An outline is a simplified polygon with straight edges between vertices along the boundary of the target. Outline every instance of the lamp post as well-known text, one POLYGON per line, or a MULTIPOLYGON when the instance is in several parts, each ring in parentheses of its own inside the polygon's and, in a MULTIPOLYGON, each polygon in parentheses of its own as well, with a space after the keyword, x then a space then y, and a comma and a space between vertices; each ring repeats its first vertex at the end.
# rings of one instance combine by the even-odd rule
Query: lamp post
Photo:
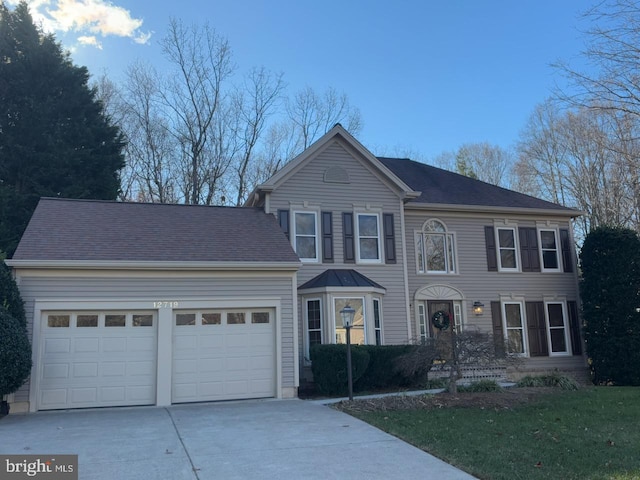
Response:
POLYGON ((348 303, 340 312, 346 333, 347 357, 347 368, 348 388, 349 400, 353 401, 353 389, 352 368, 351 349, 350 330, 353 324, 353 320, 355 315, 355 311, 348 303))

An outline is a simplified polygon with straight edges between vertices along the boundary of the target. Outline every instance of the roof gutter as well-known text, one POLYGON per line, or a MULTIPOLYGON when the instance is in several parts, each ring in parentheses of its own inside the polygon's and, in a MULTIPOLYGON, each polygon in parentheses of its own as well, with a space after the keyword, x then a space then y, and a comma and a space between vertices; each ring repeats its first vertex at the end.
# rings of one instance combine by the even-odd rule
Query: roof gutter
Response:
POLYGON ((409 203, 404 206, 406 210, 418 211, 427 210, 434 211, 434 210, 450 212, 490 213, 491 214, 513 214, 536 215, 550 215, 574 218, 584 215, 584 212, 574 209, 567 208, 559 209, 528 208, 520 207, 508 207, 485 205, 478 206, 474 205, 444 204, 434 203, 409 203))
POLYGON ((4 262, 15 269, 40 269, 85 270, 137 270, 160 271, 281 271, 296 271, 302 266, 301 262, 209 262, 139 261, 80 260, 17 260, 11 259, 4 262))

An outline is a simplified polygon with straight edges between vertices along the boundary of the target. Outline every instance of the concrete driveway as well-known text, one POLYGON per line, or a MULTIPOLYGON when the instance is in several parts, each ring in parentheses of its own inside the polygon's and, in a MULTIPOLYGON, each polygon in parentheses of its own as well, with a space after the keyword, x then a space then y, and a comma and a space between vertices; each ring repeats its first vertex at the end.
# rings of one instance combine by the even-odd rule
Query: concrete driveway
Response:
POLYGON ((283 479, 375 478, 472 479, 469 475, 404 442, 356 419, 326 406, 299 400, 275 400, 183 405, 165 408, 157 407, 119 408, 37 413, 26 415, 9 415, 0 421, 0 454, 79 454, 79 479, 145 479, 198 480, 213 479, 283 479))

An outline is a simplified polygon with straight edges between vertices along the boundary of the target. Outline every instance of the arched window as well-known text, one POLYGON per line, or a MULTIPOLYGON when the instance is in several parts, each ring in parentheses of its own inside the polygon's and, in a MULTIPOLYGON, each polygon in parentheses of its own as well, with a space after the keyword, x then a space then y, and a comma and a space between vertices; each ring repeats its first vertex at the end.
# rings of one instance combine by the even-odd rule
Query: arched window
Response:
POLYGON ((455 246, 453 233, 448 232, 444 223, 436 219, 430 219, 425 222, 421 231, 416 232, 416 241, 417 269, 418 273, 431 273, 450 274, 456 272, 455 246))

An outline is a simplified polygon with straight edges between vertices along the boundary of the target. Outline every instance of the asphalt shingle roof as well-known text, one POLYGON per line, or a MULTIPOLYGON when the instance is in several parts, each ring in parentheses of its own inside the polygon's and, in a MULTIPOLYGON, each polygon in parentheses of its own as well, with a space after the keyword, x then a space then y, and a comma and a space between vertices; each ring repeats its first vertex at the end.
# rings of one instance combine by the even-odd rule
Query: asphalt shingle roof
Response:
POLYGON ((14 255, 13 260, 46 260, 204 262, 300 262, 274 217, 257 208, 241 208, 120 202, 42 198, 33 215, 14 255))
POLYGON ((300 286, 298 290, 329 287, 366 287, 382 289, 386 289, 372 280, 353 269, 328 269, 300 286))
POLYGON ((490 184, 449 171, 407 159, 377 157, 381 162, 412 189, 421 192, 420 197, 413 199, 408 203, 448 204, 455 205, 484 206, 522 208, 552 210, 579 215, 578 211, 550 202, 490 184))

